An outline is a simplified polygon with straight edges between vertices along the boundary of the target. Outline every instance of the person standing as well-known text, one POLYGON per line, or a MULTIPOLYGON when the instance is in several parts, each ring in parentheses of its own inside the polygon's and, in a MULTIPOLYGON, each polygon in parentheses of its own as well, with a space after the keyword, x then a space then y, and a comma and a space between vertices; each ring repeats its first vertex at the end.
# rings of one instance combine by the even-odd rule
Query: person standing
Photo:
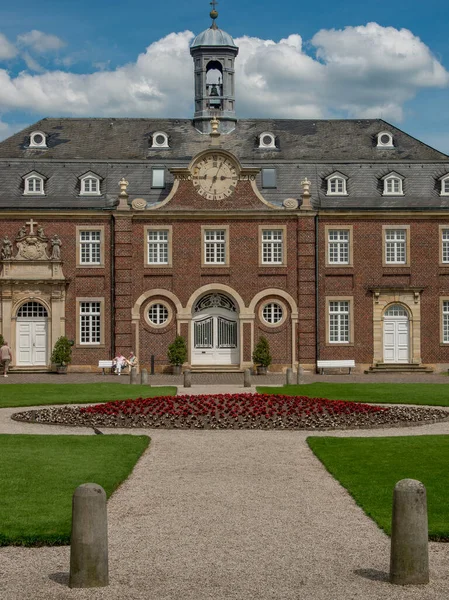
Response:
POLYGON ((8 377, 8 371, 9 365, 12 359, 12 354, 7 342, 6 339, 0 349, 0 357, 1 363, 3 367, 3 371, 4 377, 8 377))

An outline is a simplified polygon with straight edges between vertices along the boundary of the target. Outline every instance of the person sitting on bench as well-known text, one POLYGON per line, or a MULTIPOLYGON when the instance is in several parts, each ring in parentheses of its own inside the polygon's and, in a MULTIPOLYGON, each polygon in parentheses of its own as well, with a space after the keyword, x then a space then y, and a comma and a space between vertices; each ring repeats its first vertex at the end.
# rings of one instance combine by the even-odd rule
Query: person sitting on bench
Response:
POLYGON ((118 351, 116 356, 113 360, 113 365, 115 369, 116 374, 120 376, 121 374, 122 369, 126 367, 128 363, 127 362, 126 358, 118 351))

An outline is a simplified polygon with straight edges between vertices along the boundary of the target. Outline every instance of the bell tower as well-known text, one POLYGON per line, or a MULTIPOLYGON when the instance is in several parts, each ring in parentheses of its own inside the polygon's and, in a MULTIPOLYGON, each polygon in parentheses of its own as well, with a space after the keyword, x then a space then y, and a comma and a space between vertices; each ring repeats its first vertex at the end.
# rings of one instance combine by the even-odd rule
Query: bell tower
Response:
POLYGON ((217 1, 213 0, 211 4, 213 8, 210 14, 212 25, 196 37, 191 45, 190 52, 194 62, 195 94, 195 104, 194 123, 196 128, 203 133, 211 133, 210 121, 213 117, 220 119, 220 129, 222 133, 227 133, 233 130, 236 122, 235 107, 235 74, 234 63, 239 50, 230 35, 217 27, 216 21, 218 14, 216 7, 217 1))

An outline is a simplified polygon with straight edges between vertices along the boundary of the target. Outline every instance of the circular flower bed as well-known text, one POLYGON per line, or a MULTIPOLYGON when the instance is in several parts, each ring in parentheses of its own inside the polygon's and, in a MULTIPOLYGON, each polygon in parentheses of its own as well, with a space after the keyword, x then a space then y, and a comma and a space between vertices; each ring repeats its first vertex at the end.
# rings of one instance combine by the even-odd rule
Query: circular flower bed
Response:
POLYGON ((440 409, 415 407, 391 407, 307 397, 241 393, 243 394, 193 395, 117 401, 85 407, 61 407, 27 411, 12 415, 15 420, 58 425, 95 427, 141 427, 175 429, 324 429, 386 427, 429 423, 449 419, 449 412, 440 409))

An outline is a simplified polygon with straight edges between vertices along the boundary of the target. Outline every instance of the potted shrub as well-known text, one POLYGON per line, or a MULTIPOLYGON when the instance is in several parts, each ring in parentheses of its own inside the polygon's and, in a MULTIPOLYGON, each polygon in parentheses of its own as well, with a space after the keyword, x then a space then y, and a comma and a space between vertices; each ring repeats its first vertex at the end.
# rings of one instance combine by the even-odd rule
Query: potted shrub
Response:
POLYGON ((168 357, 169 361, 172 366, 173 374, 177 375, 181 374, 182 365, 186 362, 187 358, 187 346, 185 340, 182 336, 178 335, 173 342, 169 345, 168 350, 168 357))
POLYGON ((57 373, 62 374, 67 374, 67 366, 71 361, 72 343, 66 336, 62 336, 56 341, 51 357, 51 362, 56 365, 56 369, 57 373))
POLYGON ((261 336, 258 341, 254 349, 252 357, 255 364, 257 368, 257 375, 267 375, 267 367, 271 364, 272 360, 270 353, 268 340, 263 336, 261 336))

